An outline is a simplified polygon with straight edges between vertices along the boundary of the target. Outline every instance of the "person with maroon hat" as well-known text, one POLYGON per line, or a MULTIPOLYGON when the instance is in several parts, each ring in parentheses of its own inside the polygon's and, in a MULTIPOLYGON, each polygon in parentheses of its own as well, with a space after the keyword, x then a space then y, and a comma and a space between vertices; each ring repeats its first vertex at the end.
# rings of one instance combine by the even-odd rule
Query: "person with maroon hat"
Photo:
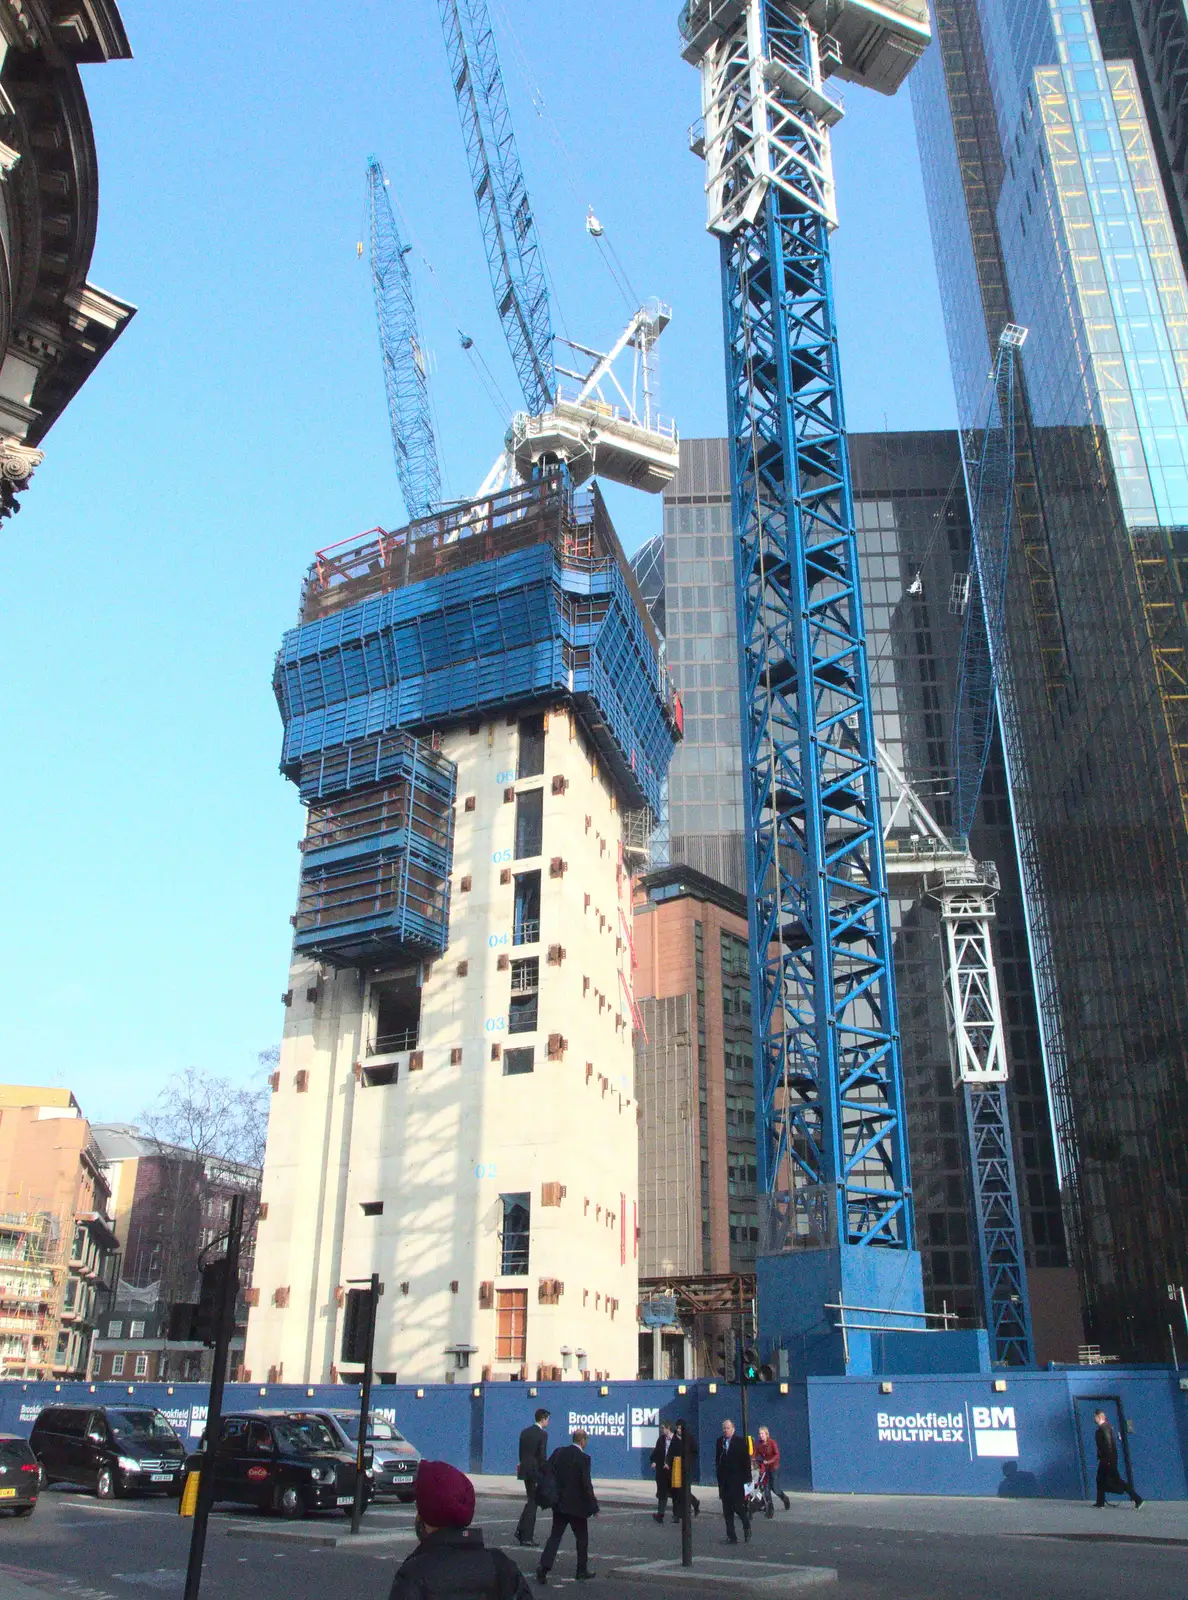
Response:
POLYGON ((418 1546, 396 1572, 388 1600, 532 1600, 532 1593, 521 1570, 502 1550, 485 1548, 481 1530, 471 1527, 475 1509, 475 1489, 469 1477, 447 1463, 422 1460, 414 1483, 418 1546))

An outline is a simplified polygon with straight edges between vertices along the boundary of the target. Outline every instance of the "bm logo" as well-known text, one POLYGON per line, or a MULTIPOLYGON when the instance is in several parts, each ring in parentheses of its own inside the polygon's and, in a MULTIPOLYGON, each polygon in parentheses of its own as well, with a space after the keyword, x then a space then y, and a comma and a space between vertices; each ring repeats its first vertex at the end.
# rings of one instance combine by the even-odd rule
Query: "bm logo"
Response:
POLYGON ((657 1442, 660 1417, 660 1411, 658 1407, 651 1408, 633 1407, 631 1411, 631 1448, 641 1448, 652 1449, 657 1442))
POLYGON ((1011 1407, 975 1407, 971 1408, 975 1452, 980 1457, 1017 1458, 1019 1453, 1015 1409, 1011 1407))

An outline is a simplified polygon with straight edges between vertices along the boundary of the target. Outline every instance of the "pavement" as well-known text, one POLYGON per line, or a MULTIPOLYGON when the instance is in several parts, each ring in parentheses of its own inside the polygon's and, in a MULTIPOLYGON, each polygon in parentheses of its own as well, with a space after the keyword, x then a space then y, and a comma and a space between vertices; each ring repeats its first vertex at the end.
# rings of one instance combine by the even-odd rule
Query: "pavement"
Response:
MULTIPOLYGON (((822 1600, 1116 1600, 1121 1595, 1188 1600, 1188 1504, 1147 1503, 1136 1513, 1128 1505, 1103 1511, 1068 1502, 796 1494, 773 1520, 758 1519, 751 1543, 728 1548, 715 1496, 701 1488, 702 1512, 693 1524, 694 1568, 680 1569, 680 1528, 652 1521, 653 1499, 648 1482, 598 1483, 602 1512, 591 1527, 591 1549, 600 1600, 688 1600, 689 1596, 819 1595, 822 1600)), ((102 1505, 88 1494, 57 1488, 46 1492, 30 1520, 0 1519, 0 1600, 181 1600, 191 1524, 177 1517, 173 1502, 135 1500, 102 1505)), ((220 1510, 211 1520, 202 1600, 322 1600, 344 1594, 355 1600, 386 1600, 395 1569, 415 1545, 412 1508, 383 1504, 368 1510, 360 1540, 350 1540, 347 1520, 330 1514, 292 1525, 248 1511, 220 1510)), ((479 1478, 478 1520, 489 1543, 506 1548, 532 1582, 539 1552, 518 1549, 512 1539, 523 1488, 514 1479, 479 1478)), ((574 1588, 574 1551, 568 1534, 552 1577, 554 1587, 574 1588)))

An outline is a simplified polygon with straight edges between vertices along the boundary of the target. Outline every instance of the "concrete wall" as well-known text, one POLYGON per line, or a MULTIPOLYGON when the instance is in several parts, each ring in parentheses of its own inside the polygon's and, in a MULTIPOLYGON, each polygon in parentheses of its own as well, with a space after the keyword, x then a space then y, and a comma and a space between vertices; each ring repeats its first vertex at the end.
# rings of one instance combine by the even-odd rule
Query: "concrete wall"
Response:
POLYGON ((519 1364, 496 1359, 496 1311, 480 1303, 480 1284, 528 1292, 526 1376, 544 1367, 627 1377, 636 1371, 638 1193, 629 955, 630 881, 620 862, 621 819, 613 792, 566 710, 548 716, 544 775, 517 781, 518 719, 492 719, 447 733, 442 748, 458 768, 449 947, 423 975, 418 1067, 408 1053, 372 1056, 369 988, 360 973, 295 962, 265 1166, 254 1284, 260 1303, 250 1314, 245 1363, 254 1379, 332 1380, 341 1349, 342 1290, 378 1270, 383 1284, 375 1367, 405 1380, 442 1381, 452 1366, 451 1346, 475 1347, 461 1382, 475 1381, 486 1367, 503 1376, 519 1375, 519 1364), (500 1277, 501 1194, 532 1196, 529 1276, 500 1277), (537 1032, 508 1036, 509 959, 539 959, 540 995, 537 1032), (541 871, 541 940, 512 946, 515 873, 541 871), (542 855, 515 859, 515 795, 544 788, 542 855), (501 1054, 510 1046, 535 1049, 532 1073, 506 1077, 501 1054), (356 1066, 395 1064, 397 1082, 368 1088, 356 1066), (564 1285, 557 1305, 540 1301, 543 1279, 564 1285), (545 1184, 564 1187, 560 1205, 543 1205, 545 1184), (565 1041, 557 1059, 548 1059, 551 1034, 565 1041), (383 1215, 365 1215, 362 1206, 382 1201, 383 1215))

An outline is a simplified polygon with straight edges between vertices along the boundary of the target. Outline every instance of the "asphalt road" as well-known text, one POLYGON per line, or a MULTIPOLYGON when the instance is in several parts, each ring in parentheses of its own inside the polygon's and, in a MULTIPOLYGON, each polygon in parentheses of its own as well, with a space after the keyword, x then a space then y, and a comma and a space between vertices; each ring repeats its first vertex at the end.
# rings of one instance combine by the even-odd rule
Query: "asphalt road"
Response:
MULTIPOLYGON (((1157 1596, 1159 1600, 1188 1600, 1188 1551, 1184 1541, 1160 1543, 1143 1533, 1142 1514, 1120 1509, 1100 1513, 1110 1534, 1126 1531, 1126 1542, 1084 1533, 1060 1537, 1004 1532, 908 1531, 833 1520, 825 1502, 817 1523, 811 1496, 796 1500, 797 1514, 759 1522, 751 1545, 727 1550, 715 1501, 707 1494, 695 1530, 695 1555, 834 1567, 840 1582, 808 1592, 829 1600, 1113 1600, 1121 1596, 1157 1596)), ((191 1525, 177 1517, 174 1502, 130 1501, 105 1506, 77 1490, 47 1490, 31 1520, 0 1519, 0 1600, 155 1600, 180 1600, 191 1525)), ((412 1549, 412 1510, 384 1506, 368 1511, 364 1532, 390 1535, 393 1542, 356 1551, 288 1543, 272 1519, 245 1512, 218 1512, 211 1522, 203 1595, 219 1600, 385 1600, 396 1564, 412 1549), (249 1527, 263 1536, 244 1539, 235 1534, 249 1527)), ((679 1556, 679 1528, 654 1524, 646 1508, 608 1507, 592 1526, 592 1561, 601 1579, 591 1593, 613 1600, 661 1599, 693 1589, 680 1582, 643 1584, 622 1570, 633 1561, 679 1556)), ((510 1544, 518 1506, 507 1499, 481 1498, 478 1517, 491 1543, 510 1544)), ((553 1578, 573 1594, 573 1544, 566 1543, 553 1578)), ((727 1594, 731 1586, 698 1586, 692 1592, 727 1594)), ((535 1562, 512 1546, 529 1576, 535 1562)), ((343 1522, 330 1516, 326 1526, 337 1533, 343 1522)))

